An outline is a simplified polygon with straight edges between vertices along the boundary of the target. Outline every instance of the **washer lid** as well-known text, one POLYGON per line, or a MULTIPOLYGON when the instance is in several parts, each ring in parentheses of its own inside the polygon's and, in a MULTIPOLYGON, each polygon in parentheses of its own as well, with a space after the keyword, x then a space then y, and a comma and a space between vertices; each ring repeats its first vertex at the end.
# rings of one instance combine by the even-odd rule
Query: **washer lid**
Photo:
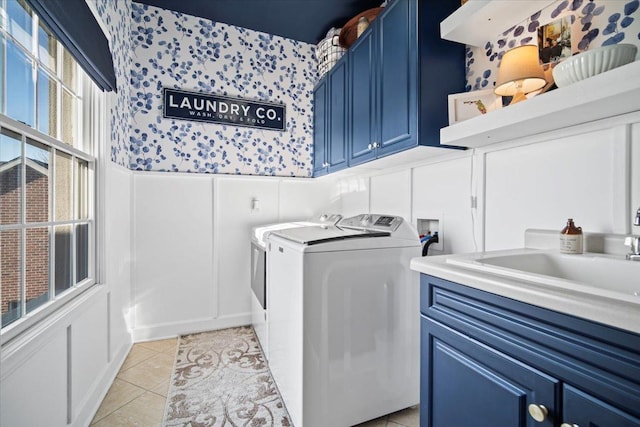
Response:
POLYGON ((266 240, 268 234, 275 231, 299 227, 311 226, 317 224, 313 222, 301 221, 299 222, 277 223, 258 227, 254 227, 253 232, 253 240, 261 246, 265 248, 266 240))
POLYGON ((276 223, 253 227, 252 232, 252 241, 262 247, 266 249, 266 242, 268 234, 274 231, 292 228, 319 225, 334 225, 343 218, 341 214, 321 214, 307 221, 300 221, 280 223, 276 223))
POLYGON ((313 226, 287 229, 272 232, 272 234, 294 242, 306 245, 313 245, 332 241, 357 238, 385 237, 390 236, 390 232, 378 231, 374 231, 350 229, 343 229, 333 226, 326 226, 313 226))

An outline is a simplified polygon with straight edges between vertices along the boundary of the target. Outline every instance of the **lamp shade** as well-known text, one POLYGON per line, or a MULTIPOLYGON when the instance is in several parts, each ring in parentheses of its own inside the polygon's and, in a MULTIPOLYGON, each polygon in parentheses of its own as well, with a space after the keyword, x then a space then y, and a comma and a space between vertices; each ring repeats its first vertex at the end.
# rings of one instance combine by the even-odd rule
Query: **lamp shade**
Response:
POLYGON ((497 95, 506 96, 512 96, 519 92, 526 94, 544 87, 546 83, 544 72, 538 58, 538 47, 535 45, 524 45, 515 48, 505 53, 502 58, 494 91, 497 95))

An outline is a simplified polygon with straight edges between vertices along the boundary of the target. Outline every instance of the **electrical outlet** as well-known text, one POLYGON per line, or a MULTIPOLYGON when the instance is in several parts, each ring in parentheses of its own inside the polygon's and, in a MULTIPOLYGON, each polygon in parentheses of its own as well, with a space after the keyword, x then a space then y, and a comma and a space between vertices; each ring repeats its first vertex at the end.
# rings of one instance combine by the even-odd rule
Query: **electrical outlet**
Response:
POLYGON ((260 200, 257 198, 255 197, 251 199, 251 203, 250 212, 253 213, 259 213, 260 211, 260 200))

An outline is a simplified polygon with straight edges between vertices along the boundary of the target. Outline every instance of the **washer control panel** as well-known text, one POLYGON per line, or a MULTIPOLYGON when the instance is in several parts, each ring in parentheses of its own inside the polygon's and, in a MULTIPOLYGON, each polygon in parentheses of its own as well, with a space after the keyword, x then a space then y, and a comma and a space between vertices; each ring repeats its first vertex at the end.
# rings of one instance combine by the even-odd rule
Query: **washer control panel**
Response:
POLYGON ((402 217, 388 215, 372 214, 363 214, 352 217, 343 219, 338 222, 337 226, 345 228, 359 229, 375 231, 384 231, 391 232, 396 231, 403 221, 402 217))

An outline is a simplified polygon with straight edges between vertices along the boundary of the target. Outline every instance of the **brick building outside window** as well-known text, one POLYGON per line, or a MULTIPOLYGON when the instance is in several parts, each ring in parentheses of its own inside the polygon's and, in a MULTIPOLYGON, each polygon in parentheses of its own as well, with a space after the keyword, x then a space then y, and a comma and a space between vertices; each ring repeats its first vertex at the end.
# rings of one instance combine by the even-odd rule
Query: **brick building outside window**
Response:
MULTIPOLYGON (((25 247, 26 263, 29 267, 26 273, 25 296, 27 311, 47 300, 49 289, 49 233, 46 227, 29 229, 25 247)), ((2 285, 1 305, 2 323, 7 324, 20 317, 22 292, 20 284, 21 264, 19 256, 21 241, 18 230, 2 238, 2 250, 0 254, 0 281, 2 285)), ((26 164, 26 191, 29 195, 29 222, 47 222, 49 218, 49 164, 29 159, 26 164)), ((18 184, 21 182, 22 164, 20 157, 0 165, 0 216, 9 223, 20 223, 21 189, 18 184)))

